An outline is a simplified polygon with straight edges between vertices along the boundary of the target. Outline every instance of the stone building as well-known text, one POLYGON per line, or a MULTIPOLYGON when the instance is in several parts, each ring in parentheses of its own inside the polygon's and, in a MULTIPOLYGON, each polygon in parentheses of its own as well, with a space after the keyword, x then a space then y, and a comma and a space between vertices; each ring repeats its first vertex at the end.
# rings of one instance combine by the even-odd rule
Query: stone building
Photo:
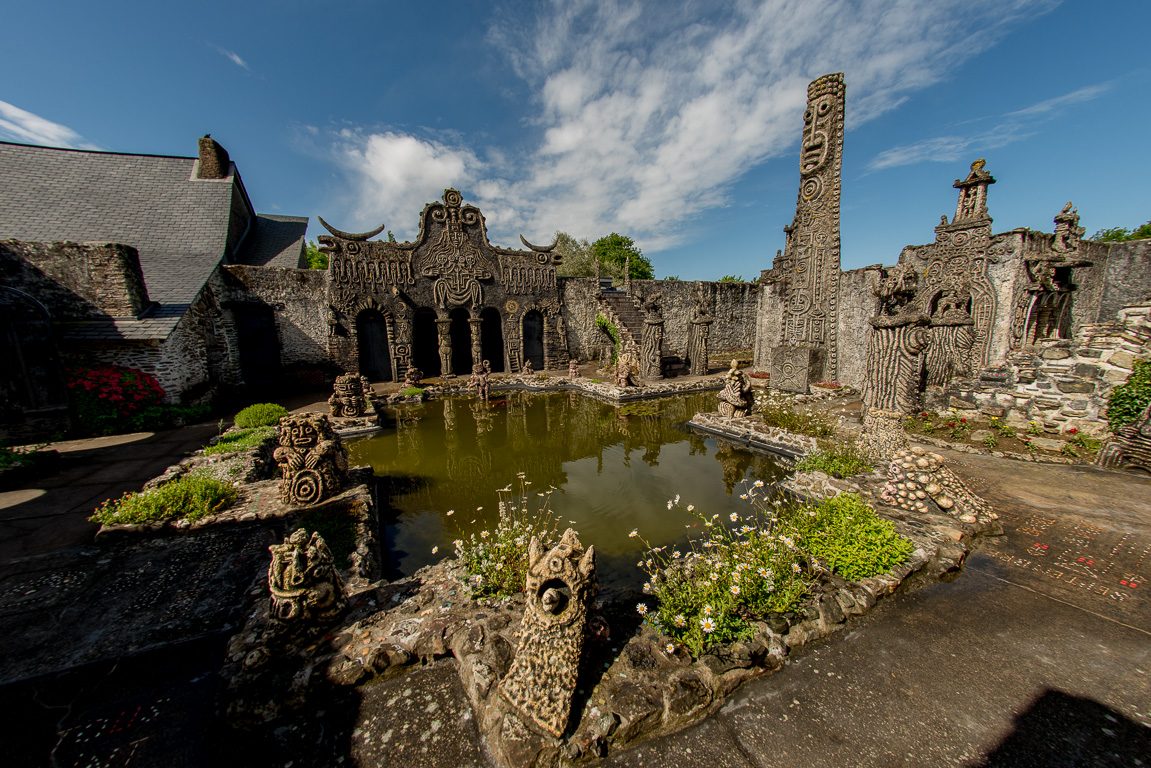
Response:
POLYGON ((303 266, 306 219, 257 214, 225 149, 209 137, 203 137, 196 158, 100 152, 0 143, 0 291, 3 295, 2 335, 8 365, 0 375, 3 421, 10 425, 60 410, 64 404, 61 370, 64 366, 124 365, 139 368, 157 377, 170 399, 198 400, 223 385, 234 385, 260 374, 260 360, 268 355, 268 313, 222 300, 222 264, 303 266))

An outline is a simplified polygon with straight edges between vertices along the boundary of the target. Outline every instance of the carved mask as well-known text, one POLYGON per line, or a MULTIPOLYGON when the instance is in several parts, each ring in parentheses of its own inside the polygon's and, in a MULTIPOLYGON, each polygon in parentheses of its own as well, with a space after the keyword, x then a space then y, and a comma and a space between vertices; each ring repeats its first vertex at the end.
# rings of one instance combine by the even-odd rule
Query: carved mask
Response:
POLYGON ((828 159, 834 131, 835 111, 835 103, 833 94, 827 94, 818 98, 809 106, 804 115, 804 127, 801 151, 801 174, 807 176, 821 169, 828 159))

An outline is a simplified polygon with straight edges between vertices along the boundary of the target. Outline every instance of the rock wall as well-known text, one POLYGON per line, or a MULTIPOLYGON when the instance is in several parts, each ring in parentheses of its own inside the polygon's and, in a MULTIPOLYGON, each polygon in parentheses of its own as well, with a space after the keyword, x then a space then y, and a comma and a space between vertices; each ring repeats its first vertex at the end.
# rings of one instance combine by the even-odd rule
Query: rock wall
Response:
POLYGON ((862 389, 867 370, 867 350, 873 328, 868 321, 877 314, 875 291, 883 274, 878 266, 871 266, 842 273, 838 283, 839 292, 837 321, 838 325, 837 336, 839 347, 837 380, 842 384, 862 389))
POLYGON ((133 247, 116 243, 28 242, 5 240, 0 242, 0 283, 30 294, 45 305, 55 320, 80 320, 104 317, 136 317, 150 305, 137 252, 133 247))
POLYGON ((266 305, 273 310, 280 347, 281 364, 286 367, 315 366, 327 366, 329 333, 328 284, 328 270, 317 270, 231 265, 222 269, 219 284, 222 302, 266 305))

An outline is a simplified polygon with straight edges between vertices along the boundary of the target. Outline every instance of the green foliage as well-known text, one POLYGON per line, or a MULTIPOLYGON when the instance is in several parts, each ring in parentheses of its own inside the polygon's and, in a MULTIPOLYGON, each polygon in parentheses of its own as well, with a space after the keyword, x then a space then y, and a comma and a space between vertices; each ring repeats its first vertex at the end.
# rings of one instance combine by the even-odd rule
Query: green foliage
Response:
POLYGON ((725 283, 746 282, 742 276, 729 275, 725 275, 715 282, 725 283))
POLYGON ((164 391, 154 376, 137 369, 118 366, 103 366, 95 368, 74 368, 66 370, 66 383, 74 416, 74 430, 82 434, 104 435, 130 431, 149 426, 146 420, 148 413, 155 414, 162 405, 164 391))
POLYGON ((949 431, 948 434, 952 440, 966 441, 968 432, 970 431, 971 423, 965 418, 956 418, 952 417, 946 424, 949 431))
POLYGON ((1111 431, 1115 432, 1120 428, 1135 421, 1151 401, 1151 360, 1137 360, 1131 373, 1124 383, 1113 388, 1109 394, 1107 416, 1111 431))
MULTIPOLYGON (((566 232, 556 231, 555 236, 556 243, 555 250, 561 257, 561 262, 557 269, 557 275, 588 277, 595 275, 595 263, 591 245, 586 239, 578 240, 566 232)), ((604 276, 617 277, 622 277, 622 269, 617 276, 603 270, 604 276)))
POLYGON ((1026 429, 1026 433, 1029 435, 1038 436, 1044 433, 1042 426, 1035 420, 1031 420, 1026 429))
POLYGON ((277 425, 282 417, 289 415, 289 411, 281 405, 273 403, 257 403, 249 406, 237 413, 234 420, 235 426, 243 429, 256 427, 277 425))
POLYGON ((1101 242, 1120 242, 1151 238, 1151 221, 1150 221, 1133 230, 1122 227, 1117 227, 1101 229, 1091 236, 1090 240, 1101 242))
POLYGON ((0 470, 6 469, 17 464, 24 464, 34 461, 38 452, 49 445, 48 442, 36 445, 17 447, 13 447, 4 445, 0 445, 0 470))
POLYGON ((812 453, 804 457, 796 466, 796 471, 821 471, 840 478, 846 477, 873 470, 867 458, 860 450, 857 444, 853 441, 844 443, 836 443, 829 447, 812 453))
POLYGON ((1074 436, 1071 438, 1070 443, 1081 449, 1091 452, 1097 452, 1100 447, 1102 441, 1088 438, 1082 433, 1076 430, 1074 436))
POLYGON ((204 448, 205 455, 213 455, 246 451, 256 447, 269 438, 274 437, 277 433, 277 428, 273 426, 263 426, 232 430, 223 434, 216 443, 204 448))
MULTIPOLYGON (((528 564, 528 549, 533 536, 538 538, 546 550, 552 548, 558 540, 559 518, 550 511, 550 497, 553 489, 532 495, 531 484, 521 471, 519 478, 519 493, 513 496, 510 485, 498 491, 498 518, 494 528, 466 534, 457 522, 456 526, 459 536, 454 543, 456 556, 470 575, 469 584, 473 597, 498 596, 510 596, 524 589, 528 564)), ((447 516, 453 516, 456 512, 448 511, 447 516)))
POLYGON ((599 328, 609 335, 613 343, 613 348, 611 362, 615 363, 618 358, 620 343, 620 335, 617 327, 602 314, 597 314, 596 324, 599 328))
POLYGON ((793 521, 805 549, 843 578, 855 581, 882 573, 906 560, 913 548, 911 541, 897 534, 892 523, 879 517, 855 494, 839 494, 802 513, 795 515, 793 521))
POLYGON ((308 241, 305 248, 305 255, 308 269, 328 269, 329 265, 329 259, 328 254, 321 252, 317 244, 313 241, 308 241))
POLYGON ((303 512, 289 533, 301 528, 310 531, 318 532, 324 540, 330 551, 337 570, 348 567, 348 556, 354 552, 356 541, 355 521, 346 508, 331 506, 303 512))
POLYGON ((649 259, 643 255, 641 250, 635 246, 634 241, 629 237, 614 232, 609 235, 602 237, 591 244, 591 251, 594 258, 599 260, 602 272, 613 266, 618 272, 621 278, 630 255, 630 279, 654 279, 654 269, 649 259))
POLYGON ((793 398, 777 391, 768 391, 764 396, 757 398, 757 409, 766 425, 780 428, 794 433, 818 437, 829 437, 835 434, 836 424, 828 413, 809 407, 799 410, 795 405, 793 398))
POLYGON ((663 280, 668 281, 680 281, 680 277, 677 275, 670 275, 665 277, 664 276, 663 280))
POLYGON ((986 447, 990 449, 995 449, 998 445, 998 439, 995 434, 990 434, 982 440, 982 444, 986 447))
POLYGON ((419 387, 412 386, 404 389, 399 392, 400 396, 409 397, 423 394, 424 390, 419 387))
POLYGON ((102 524, 129 524, 178 519, 193 521, 216 513, 233 503, 238 497, 238 492, 233 484, 206 476, 189 474, 164 485, 138 493, 127 493, 119 499, 105 501, 89 519, 102 524))

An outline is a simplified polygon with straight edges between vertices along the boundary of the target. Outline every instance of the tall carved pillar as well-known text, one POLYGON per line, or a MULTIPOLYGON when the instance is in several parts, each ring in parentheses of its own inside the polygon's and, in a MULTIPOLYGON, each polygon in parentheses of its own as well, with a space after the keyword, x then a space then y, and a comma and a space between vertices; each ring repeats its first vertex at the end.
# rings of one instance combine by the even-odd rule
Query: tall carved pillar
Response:
POLYGON ((471 345, 472 366, 482 362, 483 358, 481 328, 482 330, 482 320, 478 315, 474 315, 469 318, 471 345))
POLYGON ((700 318, 691 320, 686 357, 690 376, 705 376, 708 372, 708 342, 712 318, 700 318))
POLYGON ((450 329, 451 322, 450 318, 437 318, 436 322, 438 339, 438 348, 441 361, 441 369, 442 375, 449 375, 453 373, 452 366, 452 355, 450 329))
POLYGON ((867 375, 862 394, 864 407, 904 414, 915 412, 919 406, 919 386, 921 355, 931 342, 931 333, 928 327, 929 317, 919 313, 875 317, 870 320, 873 330, 868 348, 867 375))
POLYGON ((778 278, 785 281, 782 336, 772 355, 772 387, 807 393, 809 378, 835 379, 837 370, 837 304, 840 267, 840 242, 839 209, 845 92, 842 72, 823 76, 809 83, 800 158, 801 178, 795 218, 790 226, 785 228, 787 240, 778 278))
POLYGON ((641 377, 645 380, 655 380, 663 378, 661 349, 663 340, 664 324, 662 318, 658 319, 645 319, 642 332, 641 355, 641 377))
POLYGON ((974 321, 964 313, 965 317, 945 317, 931 319, 932 330, 931 341, 925 357, 926 386, 946 387, 953 378, 961 378, 971 374, 970 362, 975 340, 973 331, 974 321))

